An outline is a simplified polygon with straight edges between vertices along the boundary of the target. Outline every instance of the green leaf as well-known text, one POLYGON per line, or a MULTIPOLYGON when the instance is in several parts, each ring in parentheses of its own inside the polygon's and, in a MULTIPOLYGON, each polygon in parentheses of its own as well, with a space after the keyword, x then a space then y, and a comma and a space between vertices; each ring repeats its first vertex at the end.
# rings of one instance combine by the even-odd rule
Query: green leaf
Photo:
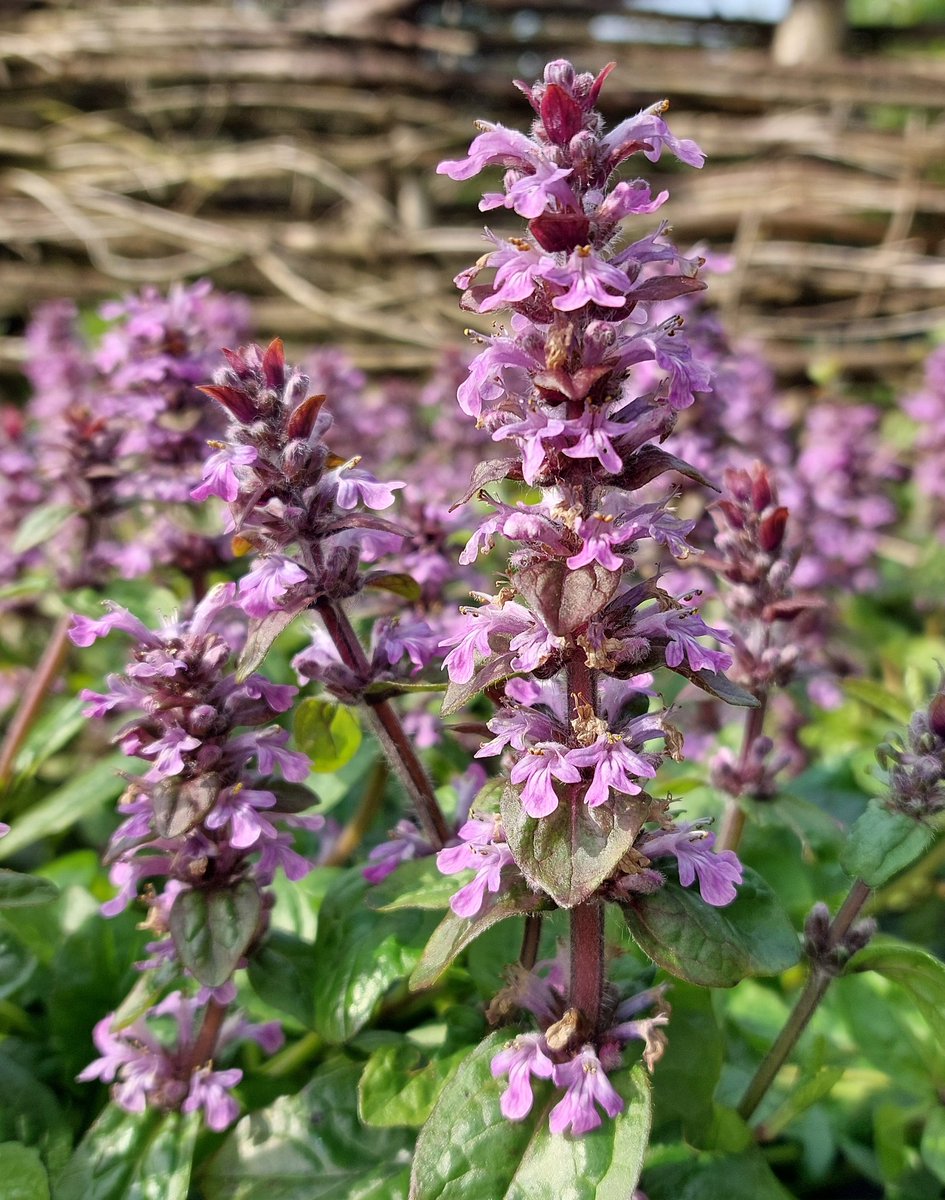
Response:
MULTIPOLYGON (((504 650, 493 654, 487 659, 479 663, 471 679, 464 683, 449 682, 441 707, 441 716, 450 715, 458 711, 488 686, 506 680, 519 673, 510 665, 517 656, 515 652, 504 650)), ((497 634, 492 640, 497 646, 503 639, 497 634)), ((504 638, 506 645, 509 638, 504 638)))
POLYGON ((129 761, 124 755, 113 755, 97 763, 91 768, 75 777, 17 817, 9 833, 0 842, 0 860, 12 856, 41 838, 54 836, 72 827, 85 817, 106 807, 125 788, 125 781, 116 774, 117 770, 129 766, 129 761))
POLYGON ((359 1081, 359 1110, 362 1120, 368 1125, 381 1128, 399 1126, 419 1127, 428 1118, 441 1089, 470 1051, 468 1046, 446 1055, 430 1058, 416 1045, 405 1039, 398 1044, 382 1046, 370 1056, 359 1081))
POLYGON ((411 603, 419 601, 421 597, 421 587, 417 580, 409 574, 380 571, 375 571, 366 575, 362 586, 385 590, 397 595, 411 603))
POLYGON ((0 1195, 3 1200, 49 1200, 50 1195, 48 1178, 39 1153, 33 1148, 14 1142, 0 1143, 0 1195))
POLYGON ((275 929, 270 931, 264 943, 249 957, 248 972, 250 984, 260 998, 273 1007, 292 1016, 302 1024, 310 1027, 312 1022, 312 997, 319 968, 312 944, 282 930, 275 929))
POLYGON ((37 1147, 53 1176, 71 1155, 74 1137, 70 1121, 51 1089, 35 1078, 32 1072, 4 1054, 0 1054, 0 1141, 16 1141, 22 1144, 37 1147))
POLYGON ((170 910, 169 927, 181 963, 206 987, 219 987, 230 978, 257 931, 261 909, 261 901, 258 887, 252 880, 244 879, 231 888, 215 890, 192 889, 178 894, 170 910))
POLYGON ((508 893, 501 896, 473 918, 461 917, 449 910, 432 934, 420 960, 410 977, 411 990, 420 990, 434 985, 456 957, 480 935, 499 922, 513 916, 540 911, 547 906, 547 901, 530 891, 520 890, 515 893, 508 893))
POLYGON ((905 815, 887 810, 879 800, 872 800, 867 808, 852 826, 841 856, 841 864, 847 873, 872 887, 882 886, 895 875, 920 857, 930 843, 933 833, 928 827, 905 815))
POLYGON ((449 685, 444 682, 423 681, 419 682, 412 682, 392 680, 374 682, 364 689, 363 696, 367 699, 374 702, 394 697, 399 695, 429 693, 445 693, 449 685))
POLYGON ((685 889, 671 878, 661 890, 649 896, 640 896, 622 907, 632 936, 651 959, 675 976, 704 987, 732 987, 745 977, 775 975, 795 965, 800 960, 800 942, 790 922, 770 888, 757 873, 745 867, 744 878, 734 902, 720 909, 704 903, 697 888, 685 889))
POLYGON ((648 1200, 777 1200, 791 1200, 791 1196, 779 1183, 759 1151, 754 1148, 737 1155, 699 1153, 685 1146, 659 1147, 652 1160, 647 1163, 645 1186, 648 1200))
POLYGON ((791 1092, 782 1104, 764 1120, 765 1141, 770 1141, 775 1139, 799 1116, 830 1093, 834 1086, 844 1074, 844 1068, 839 1066, 825 1066, 816 1072, 814 1076, 805 1080, 791 1092))
POLYGON ((688 1142, 705 1146, 711 1133, 715 1113, 713 1098, 721 1073, 724 1055, 724 1043, 709 991, 678 982, 673 985, 668 997, 672 1006, 673 1035, 654 1070, 653 1081, 655 1111, 661 1121, 679 1119, 688 1142))
POLYGON ((56 534, 74 513, 73 507, 65 504, 48 504, 32 509, 20 525, 12 541, 11 549, 14 554, 21 554, 47 541, 56 534))
POLYGON ((188 1200, 194 1148, 200 1124, 199 1113, 184 1117, 177 1114, 163 1115, 152 1110, 140 1116, 128 1113, 111 1103, 88 1131, 57 1182, 54 1200, 188 1200))
POLYGON ((58 896, 60 890, 47 879, 0 868, 0 908, 33 906, 50 902, 58 896))
POLYGON ((177 839, 197 826, 209 813, 216 801, 221 788, 221 777, 215 772, 208 772, 187 780, 171 777, 164 778, 157 783, 151 793, 151 798, 155 829, 161 838, 177 839))
POLYGON ((262 664, 276 640, 311 603, 310 598, 306 598, 285 609, 269 613, 265 617, 252 619, 249 623, 246 641, 237 663, 236 677, 238 682, 243 682, 262 664))
POLYGON ((931 1113, 924 1127, 920 1144, 920 1152, 923 1162, 942 1184, 945 1184, 945 1108, 936 1107, 931 1113))
POLYGON ((419 959, 422 946, 431 927, 430 917, 416 910, 387 914, 377 913, 365 907, 364 898, 369 886, 358 870, 351 870, 338 877, 329 889, 320 910, 314 956, 318 966, 314 995, 313 1029, 330 1042, 339 1043, 349 1040, 369 1021, 381 999, 393 984, 408 977, 419 959))
POLYGON ((501 808, 503 823, 510 849, 525 878, 532 886, 545 892, 562 908, 572 908, 587 899, 613 871, 633 844, 645 821, 650 802, 642 797, 624 798, 619 806, 588 807, 581 798, 570 800, 574 787, 561 788, 564 798, 550 815, 537 819, 529 816, 523 808, 517 787, 509 783, 503 794, 501 808))
POLYGON ((843 681, 843 691, 848 695, 864 703, 892 721, 897 725, 906 726, 910 721, 913 711, 912 706, 904 699, 876 681, 863 678, 851 678, 843 681))
POLYGON ((15 770, 17 780, 34 775, 43 764, 74 738, 77 733, 88 725, 82 711, 84 703, 78 696, 72 696, 59 702, 47 705, 41 717, 33 723, 28 736, 16 757, 15 770))
POLYGON ((908 992, 925 1018, 940 1044, 945 1045, 945 965, 932 955, 916 946, 884 940, 873 942, 854 955, 845 966, 845 974, 873 971, 900 985, 908 992))
POLYGON ((362 734, 356 713, 352 709, 333 702, 310 697, 301 701, 296 710, 293 729, 294 738, 298 748, 310 758, 312 771, 328 773, 337 771, 354 757, 361 743, 362 734))
POLYGON ((705 668, 694 671, 688 670, 685 660, 679 666, 672 668, 675 672, 683 674, 694 684, 702 690, 729 705, 741 707, 758 707, 759 701, 756 697, 732 681, 722 673, 705 668))
POLYGON ((581 1137, 550 1134, 547 1115, 563 1094, 547 1081, 536 1082, 534 1108, 525 1120, 512 1122, 500 1115, 500 1083, 491 1077, 490 1060, 509 1041, 508 1034, 495 1033, 473 1050, 446 1084, 417 1142, 411 1184, 411 1200, 574 1200, 629 1200, 638 1181, 649 1134, 651 1105, 647 1081, 640 1066, 611 1074, 610 1079, 627 1104, 623 1113, 613 1120, 605 1117, 599 1128, 581 1137))
POLYGON ((426 856, 405 862, 378 884, 372 887, 366 894, 366 903, 369 908, 382 912, 391 912, 403 909, 443 910, 449 907, 450 899, 457 890, 473 876, 471 871, 448 876, 438 871, 435 856, 426 856))
POLYGON ((282 1097, 267 1107, 241 1120, 200 1175, 202 1200, 406 1200, 406 1173, 402 1165, 412 1137, 403 1130, 373 1129, 366 1133, 357 1113, 357 1086, 362 1067, 345 1058, 336 1058, 319 1069, 310 1083, 300 1094, 282 1097))
MULTIPOLYGON (((93 1050, 91 1038, 94 1025, 106 1013, 114 1010, 133 987, 140 974, 134 967, 135 960, 144 957, 143 951, 148 935, 137 927, 140 914, 128 910, 105 921, 98 912, 91 913, 65 940, 53 958, 49 1019, 61 1066, 67 1075, 76 1075, 89 1061, 93 1050)), ((64 892, 64 902, 68 902, 70 892, 64 892)))

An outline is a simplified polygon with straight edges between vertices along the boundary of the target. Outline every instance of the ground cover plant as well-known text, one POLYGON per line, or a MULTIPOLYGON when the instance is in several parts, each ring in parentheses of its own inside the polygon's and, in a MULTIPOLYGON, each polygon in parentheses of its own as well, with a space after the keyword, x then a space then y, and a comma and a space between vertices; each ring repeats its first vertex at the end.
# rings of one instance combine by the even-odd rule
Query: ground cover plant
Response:
POLYGON ((732 342, 703 297, 721 263, 704 249, 678 249, 654 215, 669 199, 634 174, 665 155, 689 171, 704 164, 696 143, 673 136, 663 101, 606 129, 596 105, 606 79, 557 60, 522 90, 529 133, 483 122, 466 155, 438 168, 457 188, 486 173, 480 208, 510 225, 456 281, 464 309, 488 319, 422 389, 368 381, 329 347, 296 364, 280 342, 253 344, 247 305, 202 283, 127 296, 93 320, 62 302, 40 309, 30 330, 29 403, 2 410, 4 735, 0 889, 0 1175, 20 1196, 114 1200, 135 1197, 572 1198, 938 1197, 945 1182, 941 831, 945 761, 938 418, 945 394, 941 351, 906 395, 860 397, 840 382, 805 409, 780 395, 759 350, 732 342))

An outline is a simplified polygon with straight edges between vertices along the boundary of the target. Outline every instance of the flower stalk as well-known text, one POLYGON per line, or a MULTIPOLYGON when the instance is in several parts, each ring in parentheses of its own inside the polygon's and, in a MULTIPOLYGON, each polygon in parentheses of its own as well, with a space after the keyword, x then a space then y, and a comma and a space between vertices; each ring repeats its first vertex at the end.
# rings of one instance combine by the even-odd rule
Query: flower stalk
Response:
POLYGON ((709 380, 705 367, 691 353, 678 318, 660 322, 650 316, 650 305, 701 290, 698 260, 687 260, 664 238, 665 227, 626 245, 617 240, 622 220, 660 208, 668 194, 653 196, 644 180, 616 180, 616 169, 637 152, 654 162, 665 148, 693 167, 704 162, 696 144, 670 134, 661 102, 606 131, 595 103, 610 66, 594 78, 561 61, 550 63, 536 85, 519 85, 537 114, 531 137, 484 122, 465 159, 441 163, 437 170, 461 181, 494 164, 505 168, 504 193, 486 192, 481 209, 509 208, 527 220, 527 236, 502 239, 487 232, 490 250, 457 280, 464 307, 482 314, 511 308, 511 322, 486 338, 458 392, 459 406, 512 455, 478 479, 523 483, 537 493, 511 504, 481 485, 472 489, 491 508, 460 557, 468 565, 501 538, 512 545, 506 575, 494 595, 478 594, 459 628, 442 643, 453 688, 485 692, 497 708, 477 757, 501 757, 506 783, 499 812, 474 813, 459 832, 462 844, 439 852, 438 863, 444 874, 472 867, 477 876, 452 897, 453 914, 471 919, 505 892, 532 906, 536 890, 571 914, 567 967, 522 973, 498 1006, 532 1012, 541 1032, 523 1035, 493 1061, 493 1074, 510 1076, 501 1111, 519 1120, 532 1106, 528 1075, 551 1078, 566 1094, 550 1115, 551 1130, 583 1133, 623 1110, 623 1102, 606 1079, 630 1039, 643 1037, 650 1067, 659 1056, 665 1012, 639 1023, 620 1019, 658 1000, 656 994, 619 1003, 605 983, 604 904, 654 892, 667 883, 656 862, 675 857, 683 887, 698 881, 704 903, 722 905, 733 901, 742 870, 733 852, 712 853, 713 836, 694 823, 681 822, 644 790, 666 756, 679 754, 682 739, 663 711, 650 705, 654 670, 664 666, 705 687, 732 663, 729 654, 703 646, 701 637, 730 638, 704 623, 691 595, 675 597, 636 564, 639 545, 650 540, 685 558, 693 522, 675 516, 669 494, 654 502, 634 494, 670 469, 700 480, 702 475, 658 447, 709 380))
POLYGON ((790 1055, 837 975, 847 960, 868 941, 873 927, 867 923, 857 931, 855 924, 873 890, 861 880, 856 880, 835 916, 823 932, 824 909, 818 905, 808 922, 808 949, 811 954, 811 967, 806 984, 786 1023, 757 1070, 737 1108, 738 1115, 747 1121, 752 1117, 790 1055), (813 928, 819 926, 822 932, 820 949, 811 945, 813 928))

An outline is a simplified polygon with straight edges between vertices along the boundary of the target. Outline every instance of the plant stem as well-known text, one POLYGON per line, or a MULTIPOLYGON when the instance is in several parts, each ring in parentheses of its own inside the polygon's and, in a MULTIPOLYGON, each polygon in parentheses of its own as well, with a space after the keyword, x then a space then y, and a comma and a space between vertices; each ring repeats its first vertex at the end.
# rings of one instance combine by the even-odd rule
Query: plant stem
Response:
MULTIPOLYGON (((728 850, 737 851, 746 823, 746 813, 736 796, 729 795, 726 800, 719 837, 715 847, 717 852, 728 850)), ((758 707, 749 709, 746 714, 738 769, 740 774, 744 772, 754 743, 762 734, 767 710, 768 696, 766 692, 760 698, 758 707)))
MULTIPOLYGON (((592 1037, 598 1030, 603 996, 604 974, 604 913, 602 903, 592 898, 570 910, 570 1006, 581 1013, 585 1037, 592 1037)), ((569 660, 567 671, 569 716, 574 720, 583 706, 594 706, 594 679, 582 650, 576 649, 569 660)), ((569 786, 572 824, 577 820, 578 806, 583 804, 583 787, 579 784, 569 786)))
POLYGON ((324 861, 325 866, 337 866, 343 864, 359 846, 381 806, 384 790, 388 777, 388 765, 384 758, 378 760, 364 790, 359 807, 352 818, 341 831, 330 853, 324 861))
POLYGON ((215 1051, 218 1038, 228 1006, 211 998, 208 1004, 202 1025, 189 1057, 189 1074, 212 1061, 215 1051))
POLYGON ((6 732, 0 752, 0 788, 5 788, 11 777, 17 755, 48 693, 58 677, 68 649, 67 633, 72 617, 68 614, 59 619, 53 630, 49 641, 23 695, 19 706, 6 732))
POLYGON ((275 1055, 261 1067, 259 1073, 268 1077, 277 1078, 288 1075, 312 1058, 322 1048, 323 1040, 317 1033, 309 1032, 301 1037, 298 1041, 287 1046, 275 1055))
POLYGON ((604 978, 604 911, 601 902, 591 899, 571 909, 570 952, 570 1006, 580 1011, 585 1036, 593 1036, 599 1029, 604 978))
MULTIPOLYGON (((365 704, 369 725, 380 743, 394 772, 412 799, 423 831, 434 849, 441 849, 452 835, 434 794, 429 778, 413 748, 398 715, 388 700, 365 704)), ((359 639, 340 604, 329 600, 320 600, 315 606, 343 662, 361 677, 367 678, 370 668, 359 639)))
POLYGON ((525 915, 524 922, 524 929, 522 945, 519 958, 520 965, 526 970, 530 970, 534 968, 537 957, 542 929, 542 916, 539 912, 525 915))
MULTIPOLYGON (((780 1034, 759 1067, 737 1109, 739 1116, 747 1121, 755 1111, 786 1061, 824 996, 835 976, 830 970, 815 962, 812 966, 806 985, 780 1034)), ((872 889, 861 880, 856 880, 830 926, 827 937, 827 945, 832 948, 839 945, 869 898, 872 889)))

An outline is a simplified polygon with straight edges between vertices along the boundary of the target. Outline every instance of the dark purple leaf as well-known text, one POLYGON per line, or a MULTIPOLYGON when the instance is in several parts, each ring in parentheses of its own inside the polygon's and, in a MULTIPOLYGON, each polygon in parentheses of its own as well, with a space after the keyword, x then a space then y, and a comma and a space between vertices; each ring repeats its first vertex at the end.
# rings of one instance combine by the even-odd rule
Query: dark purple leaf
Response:
POLYGON ((581 627, 609 603, 618 589, 621 577, 620 572, 608 571, 596 562, 573 570, 561 559, 549 559, 525 568, 514 575, 513 580, 515 586, 539 615, 549 630, 556 636, 564 636, 581 627))

